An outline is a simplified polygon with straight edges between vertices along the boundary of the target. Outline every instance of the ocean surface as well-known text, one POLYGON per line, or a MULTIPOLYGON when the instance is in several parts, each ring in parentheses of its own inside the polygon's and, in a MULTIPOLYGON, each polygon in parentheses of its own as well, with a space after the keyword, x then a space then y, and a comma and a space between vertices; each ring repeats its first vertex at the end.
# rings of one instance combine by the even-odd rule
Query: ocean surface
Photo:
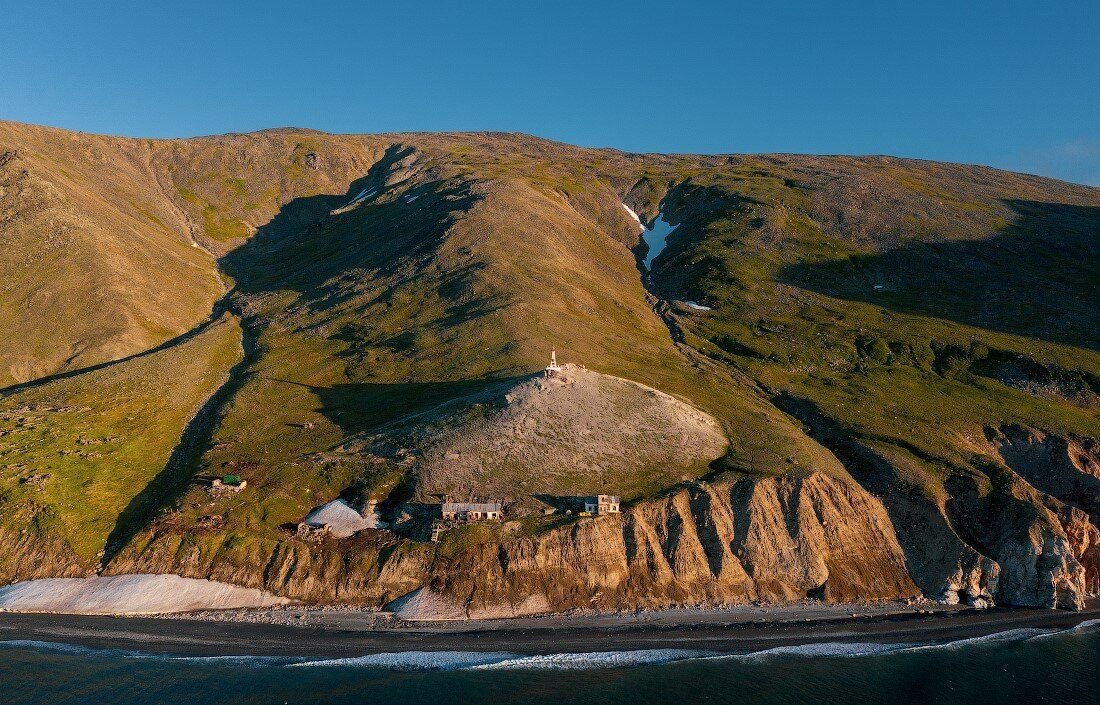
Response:
POLYGON ((408 652, 332 660, 249 657, 180 657, 37 642, 0 642, 0 703, 311 703, 413 705, 421 703, 627 703, 631 705, 714 703, 827 703, 950 704, 1070 703, 1084 705, 1100 704, 1100 620, 1065 631, 1020 629, 980 638, 935 645, 826 644, 782 648, 740 655, 664 650, 525 656, 503 653, 447 652, 408 652))

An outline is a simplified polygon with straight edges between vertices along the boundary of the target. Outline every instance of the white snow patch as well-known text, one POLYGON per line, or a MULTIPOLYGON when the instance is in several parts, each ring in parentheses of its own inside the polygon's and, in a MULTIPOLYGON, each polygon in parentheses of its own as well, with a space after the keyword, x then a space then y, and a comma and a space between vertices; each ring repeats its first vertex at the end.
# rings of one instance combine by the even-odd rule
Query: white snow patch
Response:
POLYGON ((336 499, 312 510, 306 518, 305 523, 314 526, 328 525, 331 534, 337 538, 347 538, 359 531, 366 529, 384 528, 387 524, 381 521, 376 511, 365 517, 352 507, 343 499, 336 499))
POLYGON ((287 604, 291 601, 260 590, 207 580, 186 578, 174 575, 135 574, 81 578, 54 578, 25 581, 0 588, 0 610, 23 612, 54 612, 74 614, 151 614, 206 609, 228 609, 246 607, 262 607, 287 604))
POLYGON ((693 301, 685 301, 685 304, 690 308, 700 311, 708 311, 713 310, 712 307, 706 306, 693 301))
POLYGON ((638 224, 641 231, 645 231, 645 227, 637 213, 627 205, 624 203, 620 204, 638 224))
POLYGON ((410 195, 406 197, 406 203, 411 203, 415 201, 418 197, 418 195, 410 195))
POLYGON ((349 202, 337 210, 344 210, 373 196, 377 193, 377 189, 364 189, 349 202))

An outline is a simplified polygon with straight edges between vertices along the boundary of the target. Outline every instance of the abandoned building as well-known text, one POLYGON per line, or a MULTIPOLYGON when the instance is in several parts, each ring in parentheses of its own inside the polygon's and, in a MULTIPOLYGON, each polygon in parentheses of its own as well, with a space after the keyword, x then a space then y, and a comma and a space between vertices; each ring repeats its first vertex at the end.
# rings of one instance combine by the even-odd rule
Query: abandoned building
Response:
POLYGON ((599 494, 594 496, 584 497, 584 511, 591 514, 599 515, 620 513, 620 505, 621 501, 619 497, 610 495, 599 494))
POLYGON ((468 522, 488 520, 499 520, 502 516, 502 502, 454 502, 446 501, 441 504, 441 517, 445 520, 468 522))

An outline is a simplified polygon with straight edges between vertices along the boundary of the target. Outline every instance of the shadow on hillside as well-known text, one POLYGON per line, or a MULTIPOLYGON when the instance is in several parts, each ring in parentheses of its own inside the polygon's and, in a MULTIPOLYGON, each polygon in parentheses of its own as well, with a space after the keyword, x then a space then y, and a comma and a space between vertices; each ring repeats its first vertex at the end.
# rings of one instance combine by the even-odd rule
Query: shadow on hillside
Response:
POLYGON ((314 311, 334 307, 354 294, 355 280, 365 272, 384 275, 395 273, 406 260, 434 248, 453 219, 453 212, 467 210, 475 198, 462 189, 435 182, 408 187, 398 183, 388 188, 385 184, 395 163, 412 153, 410 148, 394 144, 363 178, 353 181, 344 195, 326 194, 298 198, 286 204, 270 222, 259 228, 250 240, 221 258, 219 265, 235 282, 235 293, 249 295, 291 290, 302 294, 307 305, 314 311), (374 192, 356 207, 343 211, 361 194, 374 192), (400 199, 386 199, 391 191, 406 190, 400 199), (416 196, 415 206, 406 198, 416 196))
POLYGON ((345 436, 368 432, 379 432, 385 430, 397 430, 415 420, 419 423, 433 420, 451 411, 458 413, 474 404, 494 404, 502 401, 503 395, 514 386, 530 379, 531 374, 490 380, 466 380, 427 382, 387 383, 353 383, 322 387, 309 387, 321 403, 321 414, 340 427, 345 436))
MULTIPOLYGON (((327 314, 353 298, 360 307, 386 298, 388 291, 363 292, 363 281, 415 275, 419 258, 432 254, 458 212, 468 209, 476 198, 463 187, 448 186, 445 182, 385 185, 395 164, 412 152, 410 147, 395 145, 361 178, 352 183, 346 193, 305 196, 290 201, 246 243, 222 257, 218 264, 234 281, 234 289, 219 301, 216 315, 227 309, 242 317, 246 358, 232 369, 228 381, 207 401, 188 425, 165 467, 145 486, 121 513, 110 535, 102 565, 106 565, 151 520, 156 511, 175 502, 187 488, 201 457, 211 448, 215 429, 237 391, 255 374, 257 325, 275 325, 296 329, 320 327, 317 314, 327 314), (264 311, 269 298, 285 292, 298 294, 289 309, 281 298, 262 321, 255 315, 264 311), (372 190, 377 193, 354 209, 343 209, 361 194, 372 190), (398 190, 402 192, 399 198, 385 198, 398 190), (407 198, 415 194, 415 207, 407 198)), ((333 388, 311 388, 322 401, 322 411, 351 435, 444 399, 470 392, 460 382, 418 385, 343 385, 333 388)), ((457 317, 471 315, 478 302, 465 301, 448 314, 457 317)), ((194 335, 201 327, 169 343, 176 344, 194 335)), ((344 327, 340 332, 346 339, 355 332, 344 327)), ((402 340, 396 335, 390 345, 398 349, 402 340)), ((461 280, 443 284, 462 287, 461 280)))
POLYGON ((1006 201, 1017 217, 993 237, 981 240, 915 243, 884 252, 824 262, 801 263, 785 267, 777 278, 782 282, 840 298, 866 302, 898 312, 937 317, 987 329, 1100 350, 1100 332, 1095 325, 1096 307, 1100 292, 1100 207, 1017 200, 1006 201))

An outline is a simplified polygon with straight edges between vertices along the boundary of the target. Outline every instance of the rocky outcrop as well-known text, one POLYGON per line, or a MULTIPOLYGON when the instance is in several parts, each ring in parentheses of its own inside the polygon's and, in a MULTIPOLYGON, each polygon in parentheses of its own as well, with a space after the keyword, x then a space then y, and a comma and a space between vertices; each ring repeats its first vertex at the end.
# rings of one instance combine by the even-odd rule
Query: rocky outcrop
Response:
POLYGON ((442 421, 422 429, 415 483, 420 494, 472 492, 482 496, 513 496, 515 487, 523 487, 527 492, 553 496, 574 495, 598 482, 605 492, 626 495, 656 472, 676 478, 698 475, 698 469, 723 455, 729 443, 718 420, 683 400, 640 383, 566 363, 546 375, 526 379, 508 388, 449 404, 442 421))
POLYGON ((552 610, 594 606, 606 608, 661 607, 680 604, 742 603, 754 600, 785 601, 814 597, 834 602, 914 597, 920 594, 906 572, 904 556, 883 506, 851 481, 815 474, 692 486, 620 516, 605 516, 536 536, 474 549, 435 567, 434 589, 477 611, 494 604, 517 604, 534 596, 544 596, 552 610))
POLYGON ((1095 595, 1100 594, 1100 477, 1100 444, 1093 438, 1061 436, 1030 427, 1015 424, 986 429, 987 438, 1004 463, 1020 480, 1034 489, 1042 504, 1050 513, 1064 534, 1064 541, 1085 574, 1082 581, 1084 594, 1095 595))

